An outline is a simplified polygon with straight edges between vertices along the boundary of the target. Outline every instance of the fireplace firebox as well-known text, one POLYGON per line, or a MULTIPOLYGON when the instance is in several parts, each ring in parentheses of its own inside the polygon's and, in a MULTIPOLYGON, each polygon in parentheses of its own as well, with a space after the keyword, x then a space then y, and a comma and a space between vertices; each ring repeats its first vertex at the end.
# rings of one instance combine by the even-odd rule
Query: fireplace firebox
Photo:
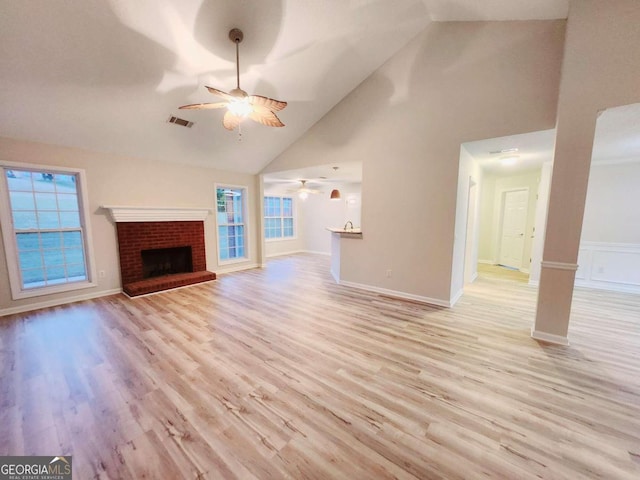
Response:
POLYGON ((141 250, 143 273, 143 278, 149 278, 179 273, 193 272, 191 246, 183 246, 181 247, 141 250))

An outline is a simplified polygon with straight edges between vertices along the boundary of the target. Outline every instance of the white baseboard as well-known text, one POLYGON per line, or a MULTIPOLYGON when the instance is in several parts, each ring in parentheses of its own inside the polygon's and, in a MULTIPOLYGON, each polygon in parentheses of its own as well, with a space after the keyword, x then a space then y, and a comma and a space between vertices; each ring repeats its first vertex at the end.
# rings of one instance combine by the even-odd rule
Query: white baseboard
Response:
POLYGON ((626 293, 640 294, 640 286, 629 284, 616 283, 612 282, 593 281, 587 281, 576 279, 575 282, 575 286, 578 287, 598 290, 602 290, 615 292, 626 293))
POLYGON ((216 275, 231 273, 240 271, 253 269, 262 267, 260 266, 262 265, 255 263, 251 264, 240 264, 216 269, 215 271, 216 275))
POLYGON ((464 292, 464 289, 461 289, 450 299, 448 307, 453 307, 462 296, 464 292))
POLYGON ((304 250, 301 252, 305 253, 314 254, 320 255, 329 256, 332 254, 329 252, 319 251, 304 250))
POLYGON ((567 337, 548 333, 535 330, 532 326, 531 331, 531 337, 537 340, 558 345, 566 346, 570 345, 567 337))
POLYGON ((341 284, 340 279, 338 274, 336 274, 331 268, 330 272, 334 280, 337 284, 341 284))
POLYGON ((295 255, 293 254, 305 253, 305 251, 303 250, 293 250, 295 251, 291 251, 276 253, 265 255, 266 258, 273 258, 282 256, 295 255))
POLYGON ((452 306, 451 301, 426 297, 398 291, 352 282, 342 280, 338 281, 336 278, 336 282, 340 285, 381 294, 392 297, 419 302, 420 303, 439 306, 448 308, 452 306))
POLYGON ((477 263, 482 264, 494 265, 497 263, 493 260, 485 259, 478 259, 477 263))
POLYGON ((108 290, 58 299, 32 303, 25 305, 0 309, 0 317, 15 314, 22 313, 39 309, 52 307, 102 297, 122 293, 122 288, 108 290))

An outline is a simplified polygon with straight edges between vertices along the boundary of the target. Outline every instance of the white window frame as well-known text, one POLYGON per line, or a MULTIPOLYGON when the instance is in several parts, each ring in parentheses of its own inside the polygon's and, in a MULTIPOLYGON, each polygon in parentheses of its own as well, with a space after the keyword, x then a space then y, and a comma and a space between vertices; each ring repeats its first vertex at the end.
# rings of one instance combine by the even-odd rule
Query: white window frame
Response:
POLYGON ((264 231, 266 224, 266 219, 277 218, 281 219, 281 227, 282 236, 267 238, 266 235, 266 231, 264 232, 265 242, 273 242, 295 240, 297 239, 297 206, 295 197, 291 195, 268 194, 264 194, 265 199, 268 197, 280 199, 280 207, 281 215, 278 217, 267 217, 264 213, 264 208, 265 202, 263 198, 262 216, 264 221, 263 226, 264 231), (293 222, 293 236, 284 236, 284 218, 292 218, 293 222), (292 200, 292 217, 286 217, 283 215, 284 211, 283 206, 283 198, 288 198, 292 200))
POLYGON ((12 297, 15 300, 78 290, 97 286, 93 245, 90 221, 86 174, 83 169, 33 164, 0 161, 0 172, 2 173, 0 181, 0 219, 12 297), (56 285, 24 289, 22 284, 17 245, 9 194, 6 171, 15 169, 36 172, 46 172, 75 175, 77 179, 76 186, 78 198, 86 267, 87 280, 56 285))
POLYGON ((218 265, 225 265, 245 262, 249 260, 250 256, 249 251, 249 214, 247 206, 249 201, 249 188, 245 185, 235 185, 224 183, 214 185, 214 190, 215 208, 214 206, 216 229, 216 245, 218 265), (217 193, 218 189, 238 189, 242 190, 242 212, 244 232, 244 256, 240 257, 222 260, 221 255, 219 228, 221 226, 218 221, 218 206, 217 193))

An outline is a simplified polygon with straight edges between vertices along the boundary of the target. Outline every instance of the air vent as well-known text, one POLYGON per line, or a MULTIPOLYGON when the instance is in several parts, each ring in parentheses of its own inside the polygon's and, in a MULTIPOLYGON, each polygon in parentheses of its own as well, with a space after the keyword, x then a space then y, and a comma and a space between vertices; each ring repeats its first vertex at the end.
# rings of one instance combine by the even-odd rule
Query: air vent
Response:
POLYGON ((189 128, 193 126, 193 122, 180 118, 174 116, 170 116, 168 120, 168 123, 174 123, 174 124, 189 128))

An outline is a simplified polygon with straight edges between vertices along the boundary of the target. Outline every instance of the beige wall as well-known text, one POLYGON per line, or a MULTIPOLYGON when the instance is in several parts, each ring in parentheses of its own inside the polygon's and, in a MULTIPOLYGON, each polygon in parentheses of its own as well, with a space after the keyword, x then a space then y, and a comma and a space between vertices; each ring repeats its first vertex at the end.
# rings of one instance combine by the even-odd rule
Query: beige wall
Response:
POLYGON ((453 253, 460 144, 468 141, 552 128, 554 124, 564 35, 565 21, 536 21, 532 22, 480 22, 434 23, 365 81, 269 166, 264 171, 282 171, 309 165, 323 165, 328 157, 337 161, 363 161, 362 206, 363 239, 349 253, 348 265, 343 268, 343 279, 359 284, 404 293, 445 304, 451 299, 453 253), (393 273, 390 278, 384 274, 389 268, 393 273))
MULTIPOLYGON (((261 249, 254 222, 258 211, 258 177, 253 175, 225 172, 205 168, 180 166, 173 164, 123 157, 12 139, 0 138, 0 161, 80 168, 86 170, 91 227, 93 236, 96 270, 104 270, 107 276, 98 279, 98 287, 90 289, 15 301, 11 299, 5 254, 0 255, 0 312, 24 309, 47 302, 58 303, 71 300, 79 296, 95 296, 121 289, 115 226, 100 205, 211 208, 215 213, 215 197, 214 184, 221 183, 247 186, 249 195, 249 259, 242 264, 234 264, 233 268, 246 267, 260 263, 261 249)), ((205 220, 205 239, 208 270, 220 272, 230 267, 218 267, 215 219, 213 213, 205 220)))

